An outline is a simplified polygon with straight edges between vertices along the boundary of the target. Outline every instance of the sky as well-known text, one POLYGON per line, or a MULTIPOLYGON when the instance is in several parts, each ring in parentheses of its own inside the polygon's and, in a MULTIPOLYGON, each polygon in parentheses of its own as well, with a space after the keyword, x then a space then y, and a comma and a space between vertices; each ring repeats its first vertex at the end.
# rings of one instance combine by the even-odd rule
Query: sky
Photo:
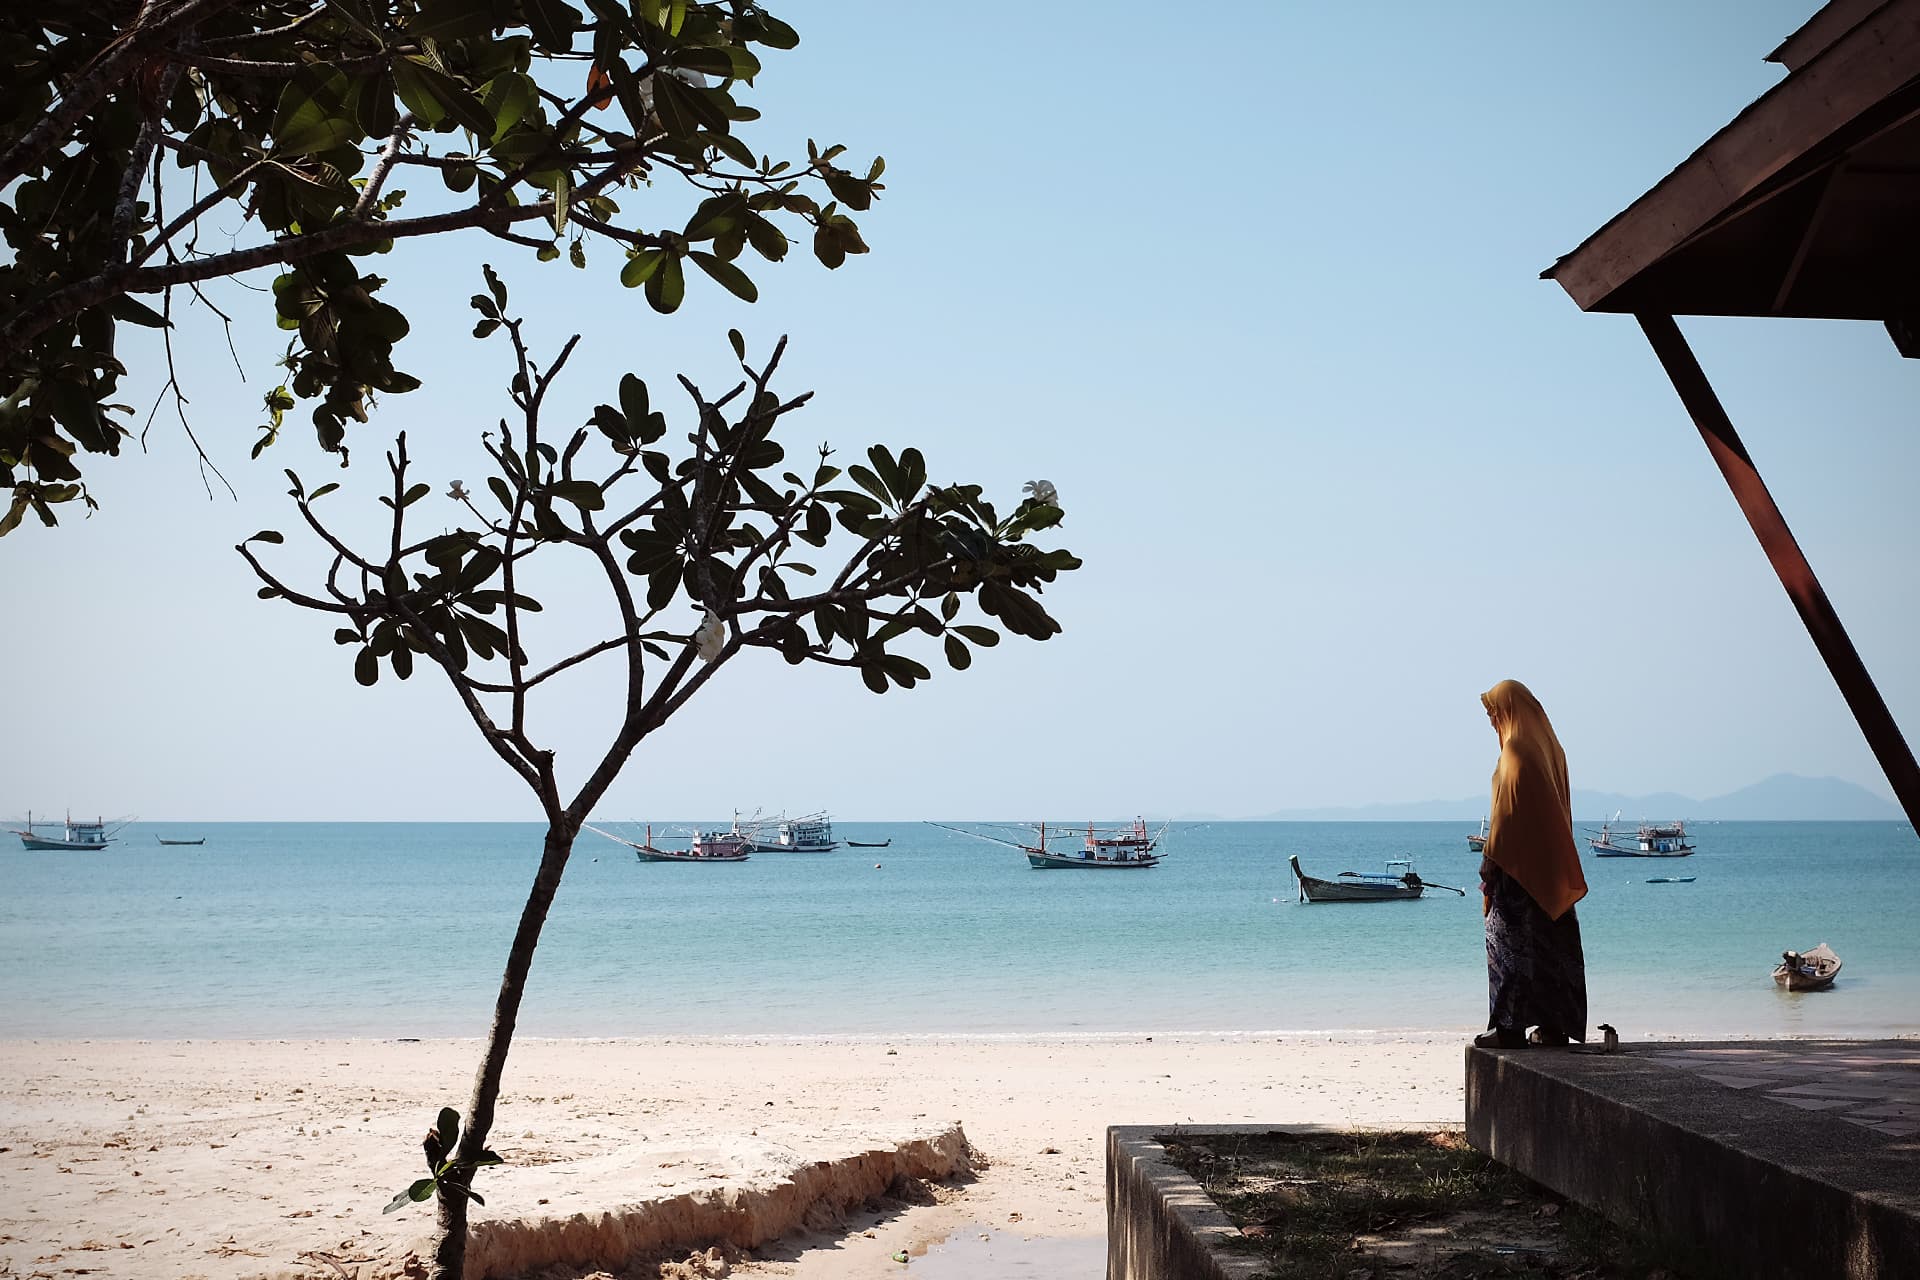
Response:
MULTIPOLYGON (((140 449, 86 467, 102 512, 0 539, 7 696, 0 815, 72 810, 172 820, 536 819, 535 800, 482 743, 441 679, 358 687, 328 619, 259 599, 233 544, 261 527, 292 528, 281 467, 347 486, 330 500, 349 524, 370 512, 393 431, 406 429, 424 479, 477 481, 476 436, 506 410, 502 345, 469 338, 479 260, 500 268, 538 344, 584 335, 553 411, 576 423, 632 369, 684 424, 672 375, 725 386, 731 326, 758 352, 790 334, 781 389, 816 393, 785 434, 792 450, 919 446, 937 480, 978 482, 1010 505, 1025 480, 1051 479, 1067 513, 1060 539, 1086 562, 1046 594, 1065 632, 1042 645, 1010 638, 965 671, 876 698, 849 671, 794 669, 763 653, 737 660, 640 748, 598 813, 613 820, 716 820, 738 809, 828 810, 848 820, 1222 815, 1482 794, 1495 747, 1476 695, 1503 677, 1526 681, 1554 718, 1577 789, 1709 797, 1785 771, 1891 790, 1634 321, 1584 313, 1539 273, 1647 189, 1783 74, 1761 58, 1815 9, 1813 0, 1465 5, 1221 2, 1190 23, 1165 5, 1048 2, 988 22, 977 7, 838 0, 774 8, 802 32, 798 50, 766 57, 752 146, 798 155, 807 137, 886 157, 885 194, 860 223, 873 252, 829 273, 802 253, 756 272, 761 302, 743 305, 695 277, 679 314, 657 317, 600 245, 583 273, 482 236, 391 253, 377 266, 415 327, 396 355, 427 387, 383 404, 340 473, 300 422, 256 463, 247 459, 280 346, 264 294, 228 286, 243 382, 218 327, 190 318, 180 335, 191 422, 239 496, 206 495, 191 444, 164 412, 140 449)), ((1681 324, 1899 722, 1920 725, 1916 395, 1920 373, 1874 324, 1694 319, 1681 324)), ((574 783, 605 742, 618 692, 610 672, 561 682, 533 723, 574 783)), ((553 641, 598 637, 585 581, 558 576, 548 599, 553 641)), ((154 350, 133 352, 127 398, 145 409, 162 385, 154 350)), ((312 560, 296 539, 273 553, 290 568, 312 560)), ((677 193, 631 193, 677 212, 677 193)))

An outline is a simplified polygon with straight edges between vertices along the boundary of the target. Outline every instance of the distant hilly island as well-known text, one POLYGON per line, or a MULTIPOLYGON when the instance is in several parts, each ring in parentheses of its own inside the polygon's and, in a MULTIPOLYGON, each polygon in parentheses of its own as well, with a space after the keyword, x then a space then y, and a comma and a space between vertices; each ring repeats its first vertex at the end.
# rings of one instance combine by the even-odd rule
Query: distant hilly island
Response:
MULTIPOLYGON (((1598 821, 1619 812, 1624 820, 1840 821, 1901 820, 1903 813, 1894 803, 1854 783, 1832 777, 1813 778, 1784 772, 1721 796, 1699 799, 1673 793, 1634 795, 1574 789, 1571 801, 1576 819, 1598 821)), ((1352 807, 1284 810, 1258 815, 1258 820, 1293 821, 1420 821, 1459 820, 1477 823, 1486 810, 1486 796, 1454 800, 1437 800, 1352 807)))

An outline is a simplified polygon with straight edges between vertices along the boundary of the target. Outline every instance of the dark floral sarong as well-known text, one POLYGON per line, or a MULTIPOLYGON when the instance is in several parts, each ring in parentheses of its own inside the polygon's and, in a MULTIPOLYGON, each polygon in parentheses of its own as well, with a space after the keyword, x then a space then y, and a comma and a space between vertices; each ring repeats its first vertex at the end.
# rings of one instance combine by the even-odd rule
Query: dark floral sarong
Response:
POLYGON ((1550 918, 1516 880, 1489 864, 1482 875, 1490 906, 1485 921, 1490 994, 1490 1026, 1522 1030, 1537 1025, 1584 1042, 1588 1015, 1581 938, 1575 908, 1571 908, 1557 921, 1550 918))

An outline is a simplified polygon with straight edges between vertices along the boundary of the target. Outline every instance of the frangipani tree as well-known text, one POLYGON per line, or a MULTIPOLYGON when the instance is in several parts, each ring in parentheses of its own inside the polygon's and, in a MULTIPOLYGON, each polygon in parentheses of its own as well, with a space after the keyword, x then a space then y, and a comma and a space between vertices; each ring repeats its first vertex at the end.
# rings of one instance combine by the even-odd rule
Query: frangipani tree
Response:
POLYGON ((760 113, 743 101, 767 51, 794 48, 798 34, 753 0, 9 0, 0 6, 0 380, 1 535, 31 512, 50 526, 61 503, 95 504, 85 488, 85 454, 117 454, 140 417, 126 399, 171 395, 184 408, 172 331, 191 309, 244 305, 288 334, 283 377, 268 379, 255 454, 275 440, 287 414, 305 401, 320 445, 346 459, 349 424, 366 422, 375 401, 420 385, 397 361, 412 320, 380 295, 386 280, 370 261, 423 242, 486 234, 540 259, 607 266, 660 313, 677 309, 693 276, 751 302, 758 294, 745 264, 779 261, 800 241, 829 269, 867 249, 852 218, 882 191, 880 160, 843 168, 844 147, 807 144, 805 157, 758 154, 740 134, 760 113), (126 386, 123 326, 161 330, 169 378, 142 392, 126 386), (273 268, 249 298, 214 286, 273 268))
POLYGON ((544 430, 545 400, 579 339, 569 340, 545 367, 535 361, 500 280, 488 267, 475 335, 512 345, 512 418, 484 440, 494 470, 473 490, 457 481, 445 492, 466 512, 460 527, 418 534, 409 519, 435 487, 413 477, 404 434, 389 455, 391 524, 374 548, 350 546, 321 513, 332 483, 309 490, 289 471, 296 513, 331 559, 321 582, 296 586, 268 567, 263 546, 285 542, 280 531, 262 531, 237 548, 264 583, 259 593, 331 617, 360 684, 436 667, 487 744, 536 796, 547 825, 540 862, 512 945, 463 1130, 444 1113, 428 1146, 437 1177, 414 1184, 418 1197, 437 1196, 441 1231, 435 1265, 445 1278, 462 1274, 470 1179, 493 1158, 486 1144, 528 973, 543 925, 581 827, 641 743, 746 649, 771 649, 788 661, 851 668, 874 693, 915 686, 931 672, 914 654, 936 646, 957 671, 1004 632, 1043 641, 1061 629, 1040 600, 1044 587, 1081 563, 1067 551, 1035 544, 1063 518, 1053 486, 1040 481, 1003 517, 975 485, 931 484, 920 452, 870 448, 866 465, 837 466, 825 446, 803 464, 789 464, 775 428, 810 398, 781 399, 772 388, 785 340, 756 368, 737 332, 729 334, 744 380, 714 398, 681 377, 691 408, 687 430, 673 433, 646 383, 629 373, 587 424, 544 430), (624 670, 624 705, 604 751, 568 778, 534 729, 531 708, 550 683, 599 658, 624 670), (585 556, 618 621, 615 633, 568 654, 535 656, 524 623, 542 607, 524 588, 542 558, 585 556))

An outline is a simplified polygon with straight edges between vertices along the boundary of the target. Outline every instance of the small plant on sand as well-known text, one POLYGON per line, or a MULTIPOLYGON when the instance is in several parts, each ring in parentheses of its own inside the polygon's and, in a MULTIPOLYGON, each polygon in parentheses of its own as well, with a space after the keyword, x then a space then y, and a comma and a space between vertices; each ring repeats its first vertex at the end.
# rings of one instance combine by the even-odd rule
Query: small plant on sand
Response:
POLYGON ((541 859, 510 950, 464 1131, 455 1112, 443 1111, 427 1151, 432 1174, 401 1194, 409 1201, 437 1197, 441 1233, 435 1261, 442 1277, 461 1275, 473 1172, 497 1158, 485 1148, 533 954, 578 833, 638 746, 745 650, 769 650, 790 663, 844 667, 875 693, 914 686, 932 674, 913 652, 936 647, 955 671, 1007 632, 1043 641, 1061 629, 1038 598, 1077 558, 1032 542, 1063 519, 1052 485, 1035 489, 1003 515, 975 484, 935 484, 918 449, 869 448, 865 464, 837 466, 828 447, 790 470, 774 429, 810 397, 782 398, 771 389, 785 340, 756 368, 739 333, 729 334, 743 379, 715 397, 682 376, 690 424, 675 440, 646 383, 630 373, 585 422, 550 437, 542 420, 549 392, 579 340, 576 335, 544 366, 535 361, 502 281, 488 268, 476 336, 510 345, 512 416, 482 438, 493 473, 473 491, 457 480, 441 493, 413 477, 404 432, 386 457, 391 480, 380 531, 362 548, 341 532, 356 514, 323 515, 332 483, 310 489, 291 471, 293 507, 322 554, 308 566, 318 585, 304 590, 260 557, 285 536, 266 529, 237 547, 264 584, 259 592, 330 618, 360 685, 412 675, 418 662, 438 669, 486 743, 536 797, 547 824, 541 859), (534 727, 536 697, 595 658, 617 665, 623 685, 607 744, 570 785, 534 727), (602 639, 536 662, 539 643, 562 644, 598 616, 608 628, 602 639), (548 618, 534 593, 564 580, 565 619, 548 618), (554 557, 584 561, 586 579, 541 577, 554 557), (832 544, 834 565, 809 563, 832 544))
POLYGON ((483 1149, 469 1161, 456 1157, 460 1127, 460 1114, 452 1108, 441 1108, 434 1128, 429 1130, 422 1143, 430 1176, 417 1180, 395 1195, 382 1212, 391 1213, 411 1203, 423 1202, 436 1195, 444 1180, 451 1194, 462 1196, 484 1207, 485 1200, 468 1185, 473 1172, 479 1168, 504 1163, 492 1150, 483 1149), (448 1177, 457 1170, 464 1172, 467 1181, 455 1181, 448 1177))

